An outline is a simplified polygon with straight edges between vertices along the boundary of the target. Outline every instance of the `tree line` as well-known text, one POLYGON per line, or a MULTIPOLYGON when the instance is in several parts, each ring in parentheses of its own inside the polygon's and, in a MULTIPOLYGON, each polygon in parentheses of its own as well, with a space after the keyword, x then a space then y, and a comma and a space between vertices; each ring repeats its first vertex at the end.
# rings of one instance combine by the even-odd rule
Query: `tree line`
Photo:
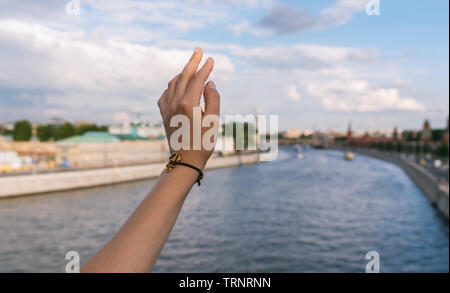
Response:
POLYGON ((433 144, 414 141, 410 142, 398 142, 389 141, 385 142, 371 142, 369 147, 385 151, 397 152, 401 153, 422 154, 433 154, 434 156, 448 158, 449 154, 449 144, 446 142, 442 142, 433 144))
MULTIPOLYGON (((415 142, 419 142, 421 140, 422 134, 423 131, 410 131, 406 130, 402 132, 402 136, 405 141, 415 142)), ((430 137, 432 141, 441 141, 446 130, 444 129, 431 129, 431 137, 430 137)))
MULTIPOLYGON (((36 135, 39 140, 43 142, 52 141, 56 141, 77 135, 82 135, 89 131, 108 131, 108 127, 103 125, 99 126, 95 124, 83 125, 79 125, 77 126, 67 122, 60 126, 55 126, 42 124, 37 126, 36 131, 36 135)), ((6 135, 11 135, 14 141, 30 141, 32 134, 32 125, 29 121, 25 120, 16 121, 12 130, 0 129, 0 133, 6 135)))

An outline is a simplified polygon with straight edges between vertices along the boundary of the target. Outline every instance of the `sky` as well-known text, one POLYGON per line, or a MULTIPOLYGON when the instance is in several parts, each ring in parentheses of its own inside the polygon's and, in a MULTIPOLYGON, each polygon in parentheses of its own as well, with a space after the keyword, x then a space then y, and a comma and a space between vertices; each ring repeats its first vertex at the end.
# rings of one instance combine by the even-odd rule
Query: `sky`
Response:
POLYGON ((221 114, 278 114, 280 130, 294 128, 309 130, 329 129, 344 131, 350 121, 355 130, 389 129, 395 127, 402 129, 419 129, 425 119, 429 119, 433 127, 445 127, 449 111, 449 2, 444 0, 380 0, 380 15, 367 15, 366 10, 367 0, 282 1, 278 0, 175 0, 171 1, 79 0, 80 10, 78 15, 65 10, 69 0, 0 0, 0 122, 25 119, 42 123, 53 117, 61 117, 71 121, 89 121, 97 123, 118 123, 137 113, 153 121, 160 120, 156 102, 167 86, 168 81, 180 71, 196 46, 203 48, 205 58, 210 55, 216 61, 212 77, 221 95, 221 114))

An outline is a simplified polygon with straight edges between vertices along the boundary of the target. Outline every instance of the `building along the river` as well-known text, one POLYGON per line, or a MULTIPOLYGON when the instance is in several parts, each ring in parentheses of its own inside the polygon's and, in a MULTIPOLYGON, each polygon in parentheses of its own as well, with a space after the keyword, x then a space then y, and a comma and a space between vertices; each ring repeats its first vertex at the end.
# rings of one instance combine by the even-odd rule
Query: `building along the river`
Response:
POLYGON ((167 158, 168 148, 166 139, 156 139, 152 140, 129 136, 119 136, 112 135, 106 132, 88 132, 81 136, 76 136, 62 140, 57 142, 56 161, 57 165, 65 167, 84 168, 108 166, 138 164, 156 162, 161 162, 167 158))

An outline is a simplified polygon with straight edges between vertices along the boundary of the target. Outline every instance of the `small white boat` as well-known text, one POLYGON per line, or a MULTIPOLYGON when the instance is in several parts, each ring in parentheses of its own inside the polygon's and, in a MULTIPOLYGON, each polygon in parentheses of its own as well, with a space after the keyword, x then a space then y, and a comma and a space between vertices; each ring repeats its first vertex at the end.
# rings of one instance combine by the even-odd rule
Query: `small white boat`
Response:
POLYGON ((442 165, 442 161, 438 159, 434 161, 433 164, 435 168, 440 168, 442 165))
POLYGON ((344 156, 345 159, 350 161, 354 159, 354 155, 353 152, 352 152, 349 151, 345 153, 344 156))
POLYGON ((299 153, 298 152, 297 157, 299 160, 303 160, 304 158, 304 157, 303 153, 299 153))

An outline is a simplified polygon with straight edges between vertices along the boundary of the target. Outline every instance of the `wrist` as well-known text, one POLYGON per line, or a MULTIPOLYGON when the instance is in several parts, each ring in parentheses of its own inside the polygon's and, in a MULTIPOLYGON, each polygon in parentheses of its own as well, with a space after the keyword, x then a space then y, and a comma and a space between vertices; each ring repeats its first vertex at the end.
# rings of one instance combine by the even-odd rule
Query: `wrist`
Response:
POLYGON ((190 151, 183 150, 181 150, 177 152, 181 157, 181 162, 185 163, 190 164, 202 170, 204 169, 209 158, 209 156, 207 156, 201 151, 196 151, 188 150, 190 151))

